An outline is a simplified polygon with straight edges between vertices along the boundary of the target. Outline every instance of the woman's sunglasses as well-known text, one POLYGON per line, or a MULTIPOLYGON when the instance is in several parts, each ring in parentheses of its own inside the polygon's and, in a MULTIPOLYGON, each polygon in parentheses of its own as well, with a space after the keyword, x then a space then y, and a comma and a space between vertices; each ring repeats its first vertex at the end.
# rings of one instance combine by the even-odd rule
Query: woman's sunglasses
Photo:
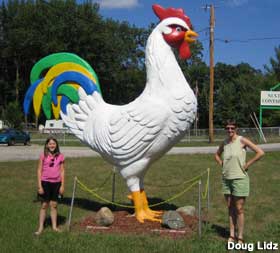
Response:
POLYGON ((225 127, 226 130, 235 130, 237 128, 233 127, 225 127))

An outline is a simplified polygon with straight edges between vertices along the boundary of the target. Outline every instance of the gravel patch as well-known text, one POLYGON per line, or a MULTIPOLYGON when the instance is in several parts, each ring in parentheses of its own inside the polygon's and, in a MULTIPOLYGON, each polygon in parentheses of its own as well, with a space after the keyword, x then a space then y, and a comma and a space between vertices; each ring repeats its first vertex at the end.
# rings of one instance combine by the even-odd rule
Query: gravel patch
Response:
MULTIPOLYGON (((1 145, 0 148, 0 161, 16 161, 33 160, 37 160, 39 159, 39 155, 43 152, 43 146, 37 145, 26 146, 20 145, 11 146, 1 145)), ((91 157, 98 156, 100 155, 89 148, 85 147, 60 147, 61 152, 66 156, 64 157, 91 157)))
MULTIPOLYGON (((28 146, 20 145, 10 146, 4 145, 0 145, 0 161, 15 161, 34 160, 38 160, 39 156, 43 151, 43 145, 35 145, 28 146)), ((87 147, 64 147, 60 147, 62 153, 67 157, 95 157, 100 155, 96 152, 87 147)), ((218 147, 212 146, 210 147, 175 147, 170 150, 167 154, 197 154, 201 153, 206 154, 214 154, 218 147)), ((280 151, 280 143, 274 143, 272 144, 266 144, 258 145, 265 151, 280 151)))

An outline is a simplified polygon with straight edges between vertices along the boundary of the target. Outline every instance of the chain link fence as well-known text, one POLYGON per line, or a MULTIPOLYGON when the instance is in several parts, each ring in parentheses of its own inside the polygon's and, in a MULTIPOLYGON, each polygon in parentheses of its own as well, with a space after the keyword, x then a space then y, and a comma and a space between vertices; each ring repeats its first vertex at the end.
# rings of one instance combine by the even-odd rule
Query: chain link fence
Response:
MULTIPOLYGON (((77 138, 67 130, 67 131, 60 129, 46 129, 40 132, 35 130, 30 130, 29 132, 31 136, 31 142, 37 144, 43 144, 48 136, 54 136, 58 140, 61 145, 79 145, 83 146, 79 139, 77 138)), ((186 134, 184 138, 181 140, 180 144, 184 145, 184 143, 188 145, 192 143, 199 145, 199 143, 208 143, 209 139, 209 133, 208 129, 189 129, 186 134)), ((254 128, 238 128, 238 134, 248 138, 255 142, 259 144, 264 143, 264 140, 262 139, 258 129, 254 128)), ((262 129, 263 133, 268 143, 280 143, 280 127, 266 127, 262 129)), ((214 139, 215 143, 221 142, 226 136, 226 131, 222 128, 215 128, 214 131, 214 139)))
MULTIPOLYGON (((182 142, 205 142, 209 141, 209 130, 207 129, 189 129, 186 135, 181 141, 182 142)), ((257 143, 263 143, 264 141, 261 136, 261 134, 258 129, 254 128, 238 128, 238 134, 248 138, 252 140, 257 143)), ((280 127, 263 127, 262 131, 268 143, 271 142, 280 142, 280 127)), ((214 129, 214 136, 215 142, 217 142, 221 141, 226 137, 226 133, 225 129, 221 128, 218 128, 214 129)))

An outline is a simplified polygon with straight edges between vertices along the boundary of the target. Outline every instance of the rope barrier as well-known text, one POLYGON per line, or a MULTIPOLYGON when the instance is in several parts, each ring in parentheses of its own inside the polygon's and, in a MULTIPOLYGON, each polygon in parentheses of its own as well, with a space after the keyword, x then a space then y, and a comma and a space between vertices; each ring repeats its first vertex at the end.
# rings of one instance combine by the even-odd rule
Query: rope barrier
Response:
POLYGON ((204 201, 207 197, 209 187, 210 175, 210 168, 208 168, 207 171, 207 182, 206 180, 204 195, 203 192, 201 194, 203 200, 204 198, 204 201))
POLYGON ((199 175, 198 175, 193 178, 189 180, 187 180, 183 182, 178 184, 162 185, 158 185, 154 184, 150 185, 146 183, 144 184, 147 186, 157 187, 161 188, 160 187, 164 188, 169 187, 173 187, 186 184, 192 182, 197 179, 199 179, 205 174, 209 171, 207 170, 205 171, 199 175))
POLYGON ((104 186, 112 176, 114 172, 113 171, 107 176, 109 177, 106 177, 104 181, 103 182, 103 183, 99 184, 101 185, 95 188, 91 189, 90 190, 95 192, 100 190, 104 188, 104 186))
MULTIPOLYGON (((201 179, 201 177, 208 172, 207 179, 205 186, 205 190, 204 195, 202 192, 201 195, 203 199, 206 199, 208 191, 209 186, 210 172, 210 168, 208 168, 207 171, 206 171, 195 177, 182 183, 183 184, 193 182, 190 186, 186 188, 182 191, 166 200, 155 204, 149 205, 149 207, 153 207, 158 206, 171 201, 178 198, 185 193, 191 189, 192 189, 193 186, 199 183, 199 180, 196 179, 201 179)), ((130 205, 126 205, 114 202, 107 199, 103 197, 96 193, 96 190, 88 188, 85 184, 83 184, 77 177, 77 182, 81 189, 85 191, 86 192, 91 193, 93 196, 102 201, 116 206, 127 208, 132 208, 134 209, 135 207, 130 205)))
POLYGON ((110 204, 112 204, 116 206, 128 208, 134 208, 134 206, 129 205, 131 206, 121 204, 114 202, 111 201, 104 198, 99 195, 94 191, 90 189, 85 185, 77 178, 77 182, 80 187, 85 191, 90 193, 98 199, 110 204))
POLYGON ((195 182, 191 184, 191 185, 181 192, 166 200, 155 204, 149 205, 149 207, 153 207, 158 206, 165 203, 169 202, 179 197, 188 191, 195 185, 200 181, 195 181, 195 182))

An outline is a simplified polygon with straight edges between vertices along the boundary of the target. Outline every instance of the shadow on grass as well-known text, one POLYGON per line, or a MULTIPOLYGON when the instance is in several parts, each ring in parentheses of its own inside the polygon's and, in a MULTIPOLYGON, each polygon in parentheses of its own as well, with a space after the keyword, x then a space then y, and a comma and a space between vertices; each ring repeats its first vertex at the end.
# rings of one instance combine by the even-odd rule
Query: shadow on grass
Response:
MULTIPOLYGON (((65 216, 62 216, 58 214, 57 219, 57 224, 58 226, 63 225, 66 223, 67 219, 65 216)), ((47 217, 45 221, 44 225, 45 229, 47 227, 52 227, 51 218, 52 217, 48 216, 47 217)))
MULTIPOLYGON (((62 225, 66 223, 67 219, 65 216, 62 216, 58 214, 57 217, 57 226, 62 225)), ((51 226, 49 227, 53 226, 51 224, 51 217, 49 216, 47 216, 45 222, 44 226, 46 227, 51 226)), ((41 202, 40 198, 36 195, 36 196, 32 201, 33 203, 37 203, 41 202)), ((61 204, 63 203, 63 200, 62 200, 57 203, 61 204)), ((51 207, 47 208, 50 209, 50 208, 51 207)))
POLYGON ((226 239, 227 238, 229 237, 229 230, 219 225, 213 224, 211 225, 210 225, 212 230, 216 233, 221 237, 226 239))
MULTIPOLYGON (((128 208, 115 205, 107 203, 101 203, 93 200, 82 198, 75 198, 74 201, 74 206, 77 207, 87 210, 97 212, 100 208, 104 207, 108 207, 110 210, 115 211, 126 211, 130 213, 131 213, 135 212, 133 208, 128 208)), ((161 210, 165 211, 172 210, 176 210, 178 207, 175 205, 167 203, 162 204, 155 207, 151 207, 151 209, 156 210, 161 210)), ((163 202, 164 200, 160 198, 150 198, 148 199, 149 205, 152 205, 163 202)), ((64 197, 60 202, 60 204, 62 204, 70 206, 71 204, 71 198, 67 197, 64 197)), ((119 203, 117 204, 124 205, 133 206, 133 205, 132 201, 131 203, 127 202, 128 203, 119 203)))

